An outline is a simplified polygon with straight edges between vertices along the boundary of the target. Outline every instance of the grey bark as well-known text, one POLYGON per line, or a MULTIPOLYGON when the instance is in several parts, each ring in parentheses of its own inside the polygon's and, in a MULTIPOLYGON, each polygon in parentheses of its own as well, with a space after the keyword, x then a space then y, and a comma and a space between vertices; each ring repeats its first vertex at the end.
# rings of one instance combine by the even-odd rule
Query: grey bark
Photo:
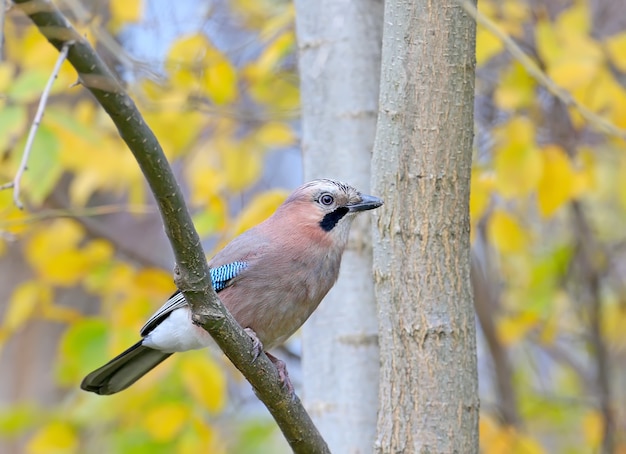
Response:
POLYGON ((385 198, 386 204, 376 214, 373 232, 375 287, 379 310, 379 341, 381 353, 380 402, 376 451, 382 453, 478 453, 478 401, 475 326, 470 282, 469 193, 473 130, 473 109, 475 54, 475 25, 454 0, 437 2, 397 0, 386 0, 385 7, 379 120, 373 159, 373 192, 385 198))
MULTIPOLYGON (((346 181, 364 192, 369 191, 371 154, 374 140, 378 98, 383 4, 378 0, 324 0, 318 1, 296 0, 296 18, 299 53, 303 131, 302 143, 304 159, 305 178, 330 177, 346 181)), ((303 368, 305 404, 332 451, 340 453, 370 453, 375 439, 379 365, 376 310, 373 291, 369 216, 355 221, 342 265, 339 281, 303 328, 303 368)))

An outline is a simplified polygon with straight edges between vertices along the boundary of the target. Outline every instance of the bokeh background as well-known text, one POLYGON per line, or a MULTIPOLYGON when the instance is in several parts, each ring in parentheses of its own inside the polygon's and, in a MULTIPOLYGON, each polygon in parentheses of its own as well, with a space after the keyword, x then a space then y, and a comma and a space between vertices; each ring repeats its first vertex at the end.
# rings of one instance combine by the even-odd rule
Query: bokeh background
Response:
MULTIPOLYGON (((481 0, 477 42, 476 133, 471 201, 474 291, 478 326, 481 406, 480 440, 483 453, 594 453, 611 446, 614 453, 626 453, 626 94, 626 2, 622 0, 481 0)), ((174 289, 171 274, 173 259, 154 204, 137 166, 109 119, 76 82, 76 72, 65 62, 53 88, 23 182, 23 212, 14 207, 11 190, 0 191, 0 452, 51 453, 111 452, 120 453, 247 453, 290 452, 266 411, 219 352, 192 352, 176 355, 124 393, 104 398, 79 391, 78 385, 85 374, 136 341, 139 327, 174 289)), ((267 217, 302 180, 298 76, 293 3, 280 0, 216 0, 207 2, 150 0, 56 1, 122 79, 164 147, 184 190, 208 255, 237 234, 267 217)), ((0 61, 0 185, 14 177, 41 93, 59 55, 23 15, 9 6, 1 22, 4 39, 0 61)), ((299 343, 297 337, 282 351, 299 390, 299 343)))

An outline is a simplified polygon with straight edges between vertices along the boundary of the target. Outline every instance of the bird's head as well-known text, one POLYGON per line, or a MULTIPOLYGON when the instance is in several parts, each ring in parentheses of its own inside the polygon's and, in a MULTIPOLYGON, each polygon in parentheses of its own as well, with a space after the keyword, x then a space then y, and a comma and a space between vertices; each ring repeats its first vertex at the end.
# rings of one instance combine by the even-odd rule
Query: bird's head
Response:
POLYGON ((353 218, 360 212, 377 208, 383 204, 382 200, 373 196, 362 194, 354 188, 339 181, 328 179, 318 179, 307 183, 298 188, 288 197, 283 206, 286 210, 296 214, 300 224, 303 224, 320 234, 332 237, 345 243, 353 218))

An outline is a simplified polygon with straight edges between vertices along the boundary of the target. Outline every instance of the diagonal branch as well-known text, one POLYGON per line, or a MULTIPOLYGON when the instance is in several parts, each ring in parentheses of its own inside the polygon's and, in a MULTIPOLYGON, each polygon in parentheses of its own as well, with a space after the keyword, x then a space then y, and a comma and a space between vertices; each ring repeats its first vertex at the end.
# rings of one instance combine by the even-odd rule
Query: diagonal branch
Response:
POLYGON ((482 13, 472 4, 466 0, 457 0, 458 4, 479 24, 483 26, 491 33, 502 41, 506 49, 524 68, 530 76, 568 107, 575 108, 582 117, 593 127, 597 130, 603 133, 626 140, 626 130, 617 126, 610 121, 597 114, 576 100, 572 94, 554 82, 520 46, 494 22, 482 13))
POLYGON ((161 147, 154 134, 144 121, 135 104, 86 40, 80 36, 58 9, 49 0, 14 0, 15 5, 28 16, 52 45, 60 50, 70 41, 68 60, 78 72, 79 82, 89 90, 111 118, 136 159, 154 195, 164 223, 166 233, 171 243, 176 260, 175 281, 192 308, 194 321, 209 332, 228 357, 249 381, 276 421, 295 453, 328 453, 328 448, 297 397, 281 387, 276 368, 263 353, 253 363, 252 354, 252 341, 221 303, 213 289, 206 258, 181 192, 161 147))

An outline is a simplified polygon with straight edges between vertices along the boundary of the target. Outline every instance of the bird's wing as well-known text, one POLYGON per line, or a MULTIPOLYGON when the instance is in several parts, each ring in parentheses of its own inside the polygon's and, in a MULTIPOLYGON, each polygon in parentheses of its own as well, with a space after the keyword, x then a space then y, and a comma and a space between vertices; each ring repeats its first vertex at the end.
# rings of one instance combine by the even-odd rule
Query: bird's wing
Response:
MULTIPOLYGON (((165 303, 162 307, 158 309, 144 325, 140 331, 141 336, 146 336, 168 316, 172 312, 187 305, 187 302, 182 293, 177 290, 165 303)), ((233 279, 241 273, 241 271, 248 267, 248 263, 243 261, 237 261, 210 269, 211 278, 215 291, 219 292, 231 284, 233 279)))

